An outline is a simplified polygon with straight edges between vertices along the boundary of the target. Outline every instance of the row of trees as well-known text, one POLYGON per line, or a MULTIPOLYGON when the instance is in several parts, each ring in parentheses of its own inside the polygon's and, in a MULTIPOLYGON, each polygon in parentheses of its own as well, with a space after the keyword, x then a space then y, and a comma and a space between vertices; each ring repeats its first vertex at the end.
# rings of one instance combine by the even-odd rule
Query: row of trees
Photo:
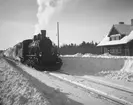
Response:
POLYGON ((64 55, 69 54, 67 55, 71 54, 82 53, 83 54, 87 53, 96 54, 101 54, 101 49, 98 47, 97 46, 98 43, 95 42, 95 44, 92 40, 92 42, 87 42, 83 41, 81 44, 77 45, 72 43, 70 44, 65 44, 60 47, 60 54, 64 55))

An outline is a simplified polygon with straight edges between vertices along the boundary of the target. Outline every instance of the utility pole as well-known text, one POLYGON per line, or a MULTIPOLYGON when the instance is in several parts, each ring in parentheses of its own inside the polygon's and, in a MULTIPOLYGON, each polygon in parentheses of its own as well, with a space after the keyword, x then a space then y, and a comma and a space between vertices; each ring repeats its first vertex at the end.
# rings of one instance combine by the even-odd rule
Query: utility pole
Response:
POLYGON ((57 35, 58 47, 58 54, 59 52, 59 46, 60 48, 59 41, 59 22, 57 22, 57 35))

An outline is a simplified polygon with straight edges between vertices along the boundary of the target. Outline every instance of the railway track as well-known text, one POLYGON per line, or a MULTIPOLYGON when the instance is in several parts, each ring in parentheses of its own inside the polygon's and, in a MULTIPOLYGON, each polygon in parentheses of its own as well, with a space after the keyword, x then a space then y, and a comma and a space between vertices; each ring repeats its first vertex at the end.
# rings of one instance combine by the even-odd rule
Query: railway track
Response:
MULTIPOLYGON (((108 83, 101 80, 95 79, 90 76, 86 77, 82 79, 85 79, 90 82, 102 85, 108 87, 116 89, 122 91, 133 94, 133 89, 126 87, 124 87, 120 85, 108 83)), ((58 71, 59 73, 67 75, 71 75, 71 74, 63 72, 64 71, 58 71)), ((80 76, 76 76, 74 77, 80 78, 80 76)), ((56 76, 55 74, 54 76, 56 76)), ((53 74, 52 73, 52 75, 53 75, 53 74)))
POLYGON ((94 79, 90 78, 84 79, 85 78, 79 79, 79 77, 76 77, 73 81, 73 78, 68 77, 71 75, 67 73, 61 72, 59 73, 50 73, 50 75, 54 76, 61 79, 76 85, 88 90, 89 91, 94 92, 94 93, 99 95, 110 100, 118 103, 124 105, 133 105, 133 101, 131 99, 133 98, 133 90, 128 88, 125 88, 121 86, 114 84, 116 85, 112 84, 106 83, 102 81, 92 80, 94 79), (116 95, 116 94, 114 95, 103 90, 103 89, 111 91, 116 91, 118 95, 119 94, 123 96, 116 95), (126 96, 129 97, 131 96, 132 98, 126 99, 126 96), (79 81, 81 81, 86 81, 83 83, 79 81), (100 86, 101 88, 101 89, 99 88, 100 86), (61 74, 63 73, 63 75, 61 74))
MULTIPOLYGON (((79 78, 80 77, 75 77, 67 73, 63 72, 47 72, 49 75, 57 78, 65 82, 68 82, 69 84, 77 86, 84 89, 86 91, 91 92, 100 96, 101 97, 114 102, 122 105, 133 105, 133 104, 128 98, 126 99, 122 98, 116 95, 110 94, 107 92, 103 90, 103 89, 107 90, 105 89, 109 90, 108 89, 112 91, 116 91, 122 95, 123 95, 122 97, 124 97, 124 95, 129 96, 132 96, 133 95, 133 91, 130 89, 118 86, 105 83, 93 80, 94 79, 88 79, 90 78, 85 79, 84 78, 84 83, 80 81, 83 81, 83 79, 79 78), (84 84, 85 82, 87 84, 84 84)), ((15 61, 10 59, 5 59, 8 60, 12 62, 16 63, 15 61)))

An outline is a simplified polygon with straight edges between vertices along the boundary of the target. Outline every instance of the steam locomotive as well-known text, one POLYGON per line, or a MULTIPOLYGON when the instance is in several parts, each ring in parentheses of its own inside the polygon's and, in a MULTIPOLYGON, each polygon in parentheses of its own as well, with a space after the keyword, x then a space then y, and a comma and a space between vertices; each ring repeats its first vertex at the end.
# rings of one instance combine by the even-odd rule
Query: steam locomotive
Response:
POLYGON ((28 39, 23 41, 22 43, 21 54, 19 54, 20 60, 22 63, 35 68, 35 69, 43 71, 42 70, 54 71, 60 69, 61 65, 62 67, 62 61, 60 57, 59 59, 59 55, 56 48, 52 45, 52 41, 47 37, 46 36, 46 30, 41 30, 41 34, 35 35, 33 39, 28 39))

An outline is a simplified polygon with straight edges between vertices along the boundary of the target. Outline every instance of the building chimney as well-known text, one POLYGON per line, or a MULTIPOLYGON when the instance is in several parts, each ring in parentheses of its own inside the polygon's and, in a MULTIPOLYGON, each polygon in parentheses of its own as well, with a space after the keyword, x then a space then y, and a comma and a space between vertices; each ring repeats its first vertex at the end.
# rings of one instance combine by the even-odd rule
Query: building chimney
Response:
POLYGON ((131 26, 133 26, 133 19, 131 19, 131 26))
POLYGON ((119 22, 119 24, 124 24, 124 22, 119 22))
POLYGON ((46 30, 41 30, 41 33, 42 37, 46 37, 46 30))

